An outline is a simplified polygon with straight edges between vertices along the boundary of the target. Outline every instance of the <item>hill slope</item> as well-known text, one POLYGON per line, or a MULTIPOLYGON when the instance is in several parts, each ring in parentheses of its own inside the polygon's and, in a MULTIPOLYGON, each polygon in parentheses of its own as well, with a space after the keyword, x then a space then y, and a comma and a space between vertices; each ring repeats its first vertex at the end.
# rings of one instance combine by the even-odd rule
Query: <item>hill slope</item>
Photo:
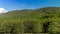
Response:
POLYGON ((3 33, 1 32, 6 33, 18 34, 23 33, 57 33, 55 34, 60 33, 60 8, 58 7, 45 7, 47 8, 43 8, 35 10, 19 10, 13 11, 6 13, 0 15, 0 33, 3 33))

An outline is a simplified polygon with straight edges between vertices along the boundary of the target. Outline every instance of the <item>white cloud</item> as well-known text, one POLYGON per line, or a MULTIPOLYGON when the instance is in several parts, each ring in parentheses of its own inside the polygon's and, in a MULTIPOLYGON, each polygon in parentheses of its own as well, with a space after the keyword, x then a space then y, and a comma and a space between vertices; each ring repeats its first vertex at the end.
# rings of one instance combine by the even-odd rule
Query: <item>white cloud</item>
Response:
POLYGON ((26 4, 21 4, 21 6, 26 6, 26 4))
POLYGON ((3 8, 0 8, 0 13, 4 13, 9 12, 3 8))

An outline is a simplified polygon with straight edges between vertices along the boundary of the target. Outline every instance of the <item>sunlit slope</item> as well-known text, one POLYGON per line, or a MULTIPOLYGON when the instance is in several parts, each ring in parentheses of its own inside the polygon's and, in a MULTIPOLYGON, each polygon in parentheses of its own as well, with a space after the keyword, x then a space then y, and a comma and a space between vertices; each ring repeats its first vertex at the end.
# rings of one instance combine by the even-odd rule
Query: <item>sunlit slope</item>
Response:
POLYGON ((60 31, 60 8, 58 7, 45 7, 47 8, 43 8, 34 10, 17 10, 8 12, 0 15, 1 19, 0 17, 0 32, 9 33, 17 33, 15 34, 24 33, 59 33, 60 31))

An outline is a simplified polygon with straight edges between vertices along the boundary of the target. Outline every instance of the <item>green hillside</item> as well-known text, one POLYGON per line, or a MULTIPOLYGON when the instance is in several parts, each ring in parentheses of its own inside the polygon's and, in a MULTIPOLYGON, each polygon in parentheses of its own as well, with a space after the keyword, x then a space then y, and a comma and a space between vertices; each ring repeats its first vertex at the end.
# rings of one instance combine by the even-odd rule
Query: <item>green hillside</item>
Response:
POLYGON ((60 7, 44 7, 46 8, 42 8, 34 10, 18 10, 12 11, 2 14, 0 14, 0 33, 2 34, 9 33, 16 34, 27 33, 31 33, 35 34, 33 33, 39 34, 37 33, 42 33, 55 34, 60 34, 60 7))

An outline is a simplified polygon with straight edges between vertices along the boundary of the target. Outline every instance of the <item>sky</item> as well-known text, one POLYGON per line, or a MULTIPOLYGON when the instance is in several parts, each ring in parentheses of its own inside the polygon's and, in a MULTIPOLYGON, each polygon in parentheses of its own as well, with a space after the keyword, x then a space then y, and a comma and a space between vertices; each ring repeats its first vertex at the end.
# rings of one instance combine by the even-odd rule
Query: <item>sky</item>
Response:
POLYGON ((46 7, 60 7, 60 0, 0 0, 0 8, 3 8, 9 11, 13 10, 17 10, 26 9, 34 9, 46 7))

